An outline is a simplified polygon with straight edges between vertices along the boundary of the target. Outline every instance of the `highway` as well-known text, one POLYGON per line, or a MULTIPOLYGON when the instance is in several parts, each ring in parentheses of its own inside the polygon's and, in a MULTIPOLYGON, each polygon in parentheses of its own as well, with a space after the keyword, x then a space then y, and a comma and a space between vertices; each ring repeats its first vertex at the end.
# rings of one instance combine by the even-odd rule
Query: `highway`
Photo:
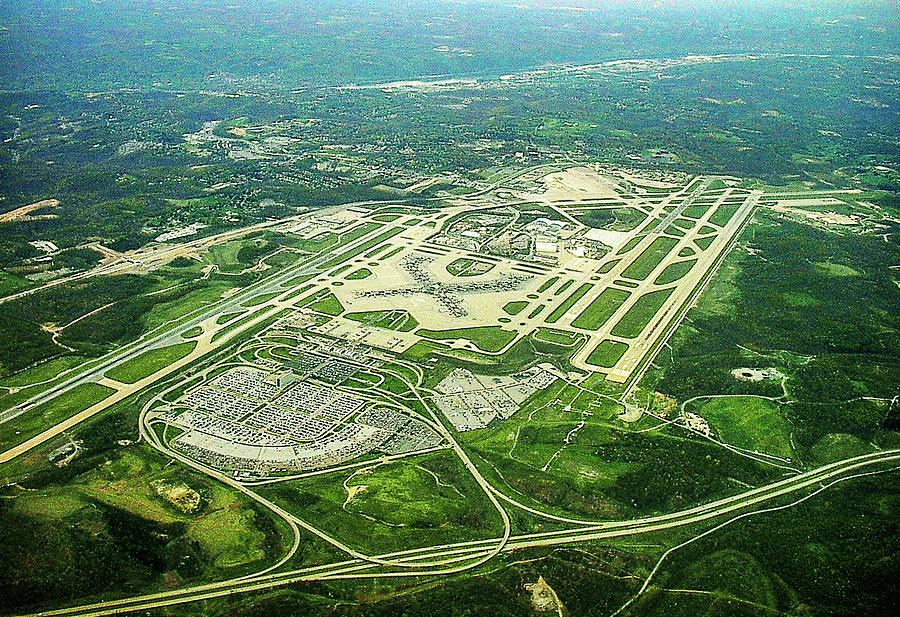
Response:
POLYGON ((624 521, 579 521, 583 528, 534 534, 513 535, 504 543, 503 538, 435 546, 376 556, 373 561, 356 558, 330 564, 275 573, 262 574, 159 593, 32 614, 38 616, 90 617, 150 610, 172 605, 260 590, 307 581, 383 577, 436 576, 477 567, 489 554, 535 547, 546 547, 631 536, 698 524, 732 514, 738 516, 777 499, 818 487, 823 483, 846 477, 860 470, 900 464, 900 450, 888 450, 843 460, 761 487, 730 497, 670 514, 624 521), (432 569, 376 570, 379 566, 376 560, 414 565, 425 560, 442 563, 450 567, 432 569))
MULTIPOLYGON (((284 521, 293 536, 286 551, 277 562, 256 573, 214 583, 37 613, 42 616, 83 617, 154 610, 167 606, 262 590, 304 581, 440 576, 469 571, 511 551, 612 539, 693 526, 703 526, 693 538, 699 538, 729 522, 761 511, 784 498, 800 496, 798 502, 838 482, 847 480, 861 470, 883 469, 900 464, 900 449, 882 451, 837 462, 731 496, 671 513, 625 520, 586 520, 553 514, 513 498, 487 480, 437 412, 424 398, 422 367, 394 359, 412 371, 417 379, 411 380, 400 371, 391 373, 408 387, 423 411, 412 410, 413 400, 380 392, 419 418, 439 434, 490 501, 499 520, 497 536, 490 539, 443 544, 373 556, 347 544, 256 492, 254 483, 242 482, 209 468, 168 448, 151 427, 150 406, 165 393, 160 393, 142 409, 139 426, 142 439, 165 456, 210 477, 251 499, 284 521), (285 569, 296 556, 304 533, 327 543, 348 557, 340 562, 310 567, 285 569), (510 512, 515 510, 566 526, 565 530, 514 535, 510 512)), ((314 275, 332 267, 335 256, 354 250, 392 227, 389 223, 326 254, 311 256, 301 263, 276 273, 201 311, 166 331, 147 336, 112 353, 14 409, 0 415, 0 424, 81 384, 100 381, 108 370, 149 350, 184 341, 182 333, 203 325, 197 348, 190 355, 131 385, 116 383, 116 394, 16 447, 0 454, 1 464, 53 438, 118 401, 148 387, 229 342, 236 335, 271 317, 287 306, 286 296, 296 291, 285 283, 299 276, 314 275), (251 321, 238 326, 215 325, 216 317, 234 310, 259 315, 251 321), (249 309, 241 306, 253 298, 271 293, 275 296, 249 309), (213 343, 213 337, 227 330, 227 334, 213 343)), ((640 350, 641 365, 637 366, 620 401, 624 400, 734 245, 759 200, 754 193, 722 229, 706 259, 701 259, 696 274, 645 329, 648 344, 640 350)), ((637 255, 709 185, 704 180, 686 201, 665 216, 662 223, 642 240, 632 255, 637 255)), ((567 323, 591 298, 585 298, 567 312, 567 323)), ((641 285, 646 287, 668 263, 665 259, 641 285)), ((611 281, 631 260, 624 260, 606 276, 611 281)), ((634 298, 620 308, 617 315, 624 314, 640 294, 634 293, 634 298)), ((710 208, 695 227, 705 224, 715 208, 710 208)), ((685 245, 694 237, 691 231, 678 245, 685 245)), ((610 325, 600 331, 599 337, 607 336, 610 325)), ((775 505, 771 510, 793 505, 775 505)))

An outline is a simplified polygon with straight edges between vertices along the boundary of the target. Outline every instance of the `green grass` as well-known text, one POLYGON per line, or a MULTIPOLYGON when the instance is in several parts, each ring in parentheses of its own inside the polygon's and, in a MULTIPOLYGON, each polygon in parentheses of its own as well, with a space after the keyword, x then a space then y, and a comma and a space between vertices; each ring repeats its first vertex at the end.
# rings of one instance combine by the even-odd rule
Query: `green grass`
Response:
POLYGON ((29 287, 32 284, 26 279, 9 274, 5 272, 0 272, 0 297, 14 293, 22 289, 29 287))
POLYGON ((181 334, 182 338, 187 339, 195 338, 201 335, 203 331, 200 326, 194 326, 181 334))
POLYGON ((591 289, 595 286, 590 283, 584 283, 564 300, 563 302, 559 304, 555 310, 544 320, 549 323, 555 323, 579 300, 591 289))
POLYGON ((555 276, 548 279, 538 288, 538 292, 540 293, 544 292, 552 287, 559 279, 559 277, 555 276))
POLYGON ((445 330, 437 330, 419 329, 415 334, 425 339, 438 340, 467 339, 484 352, 497 352, 507 346, 516 336, 516 332, 504 330, 498 326, 478 326, 480 327, 449 329, 445 330))
POLYGON ((612 270, 622 259, 616 259, 605 263, 597 271, 598 274, 605 274, 612 270))
POLYGON ((624 287, 634 289, 639 287, 640 285, 634 281, 630 281, 618 279, 614 281, 614 284, 624 287))
POLYGON ((382 261, 386 260, 396 255, 404 250, 404 247, 400 246, 394 248, 380 257, 382 261))
POLYGON ((554 295, 560 295, 566 291, 574 282, 574 280, 567 280, 561 284, 557 290, 555 290, 554 295))
POLYGON ((736 396, 707 399, 690 410, 705 418, 709 423, 714 435, 722 441, 731 445, 776 456, 789 458, 793 455, 790 440, 791 429, 790 425, 781 413, 778 405, 771 401, 755 397, 736 396))
POLYGON ((181 294, 171 301, 154 305, 142 320, 146 329, 151 330, 179 319, 192 312, 206 307, 221 300, 223 292, 231 288, 227 285, 213 284, 181 294))
POLYGON ((363 552, 376 554, 495 536, 502 531, 496 511, 465 470, 450 453, 436 454, 398 461, 372 468, 370 472, 358 474, 348 482, 348 486, 366 486, 343 508, 348 496, 340 478, 329 475, 281 483, 260 489, 262 494, 303 519, 315 521, 316 527, 363 552), (441 481, 439 485, 432 473, 441 481))
POLYGON ((716 236, 708 236, 700 238, 694 240, 695 244, 702 250, 707 250, 712 243, 716 238, 716 236))
POLYGON ((623 232, 631 231, 643 223, 648 216, 639 209, 631 207, 605 208, 583 210, 574 214, 575 218, 588 227, 599 228, 623 232))
POLYGON ((698 219, 702 218, 706 213, 710 206, 698 205, 692 205, 687 207, 682 211, 682 215, 687 218, 698 219))
POLYGON ((622 248, 617 251, 616 255, 623 255, 629 252, 638 245, 642 238, 640 237, 635 237, 628 241, 622 248))
POLYGON ((314 311, 333 316, 337 316, 344 312, 344 307, 336 297, 333 294, 329 293, 322 297, 309 306, 314 311))
POLYGON ((331 271, 328 275, 330 277, 336 277, 350 269, 351 265, 350 264, 346 264, 331 271))
POLYGON ((640 297, 628 311, 610 331, 613 335, 625 338, 633 338, 638 336, 653 318, 675 289, 667 289, 650 292, 640 297))
POLYGON ((0 450, 5 450, 20 444, 76 414, 111 396, 115 391, 110 388, 94 383, 86 383, 77 386, 49 401, 26 411, 11 421, 0 424, 0 450))
POLYGON ((345 277, 345 280, 361 280, 369 277, 373 274, 371 270, 367 268, 360 268, 345 277))
POLYGON ((466 276, 476 276, 484 274, 494 268, 494 264, 480 261, 468 258, 459 258, 447 265, 446 269, 451 275, 463 277, 466 276))
POLYGON ((727 224, 735 214, 739 208, 741 204, 730 204, 726 203, 719 206, 710 218, 708 219, 710 223, 721 227, 727 224))
POLYGON ((860 275, 860 272, 848 266, 841 264, 829 262, 814 262, 816 270, 830 277, 855 277, 860 275))
POLYGON ((148 351, 130 360, 107 371, 105 376, 116 381, 127 384, 131 384, 151 375, 190 354, 196 346, 197 342, 191 341, 148 351))
POLYGON ((673 221, 673 225, 682 229, 691 229, 696 225, 696 221, 691 220, 684 218, 677 218, 673 221))
POLYGON ((571 347, 576 345, 585 337, 582 334, 570 331, 543 327, 545 328, 538 328, 532 335, 535 340, 556 345, 571 347))
POLYGON ((397 310, 372 311, 348 313, 343 317, 369 325, 386 329, 404 332, 408 332, 418 327, 419 323, 411 314, 404 310, 396 309, 397 310))
POLYGON ((572 323, 573 327, 594 331, 602 327, 619 308, 631 295, 629 292, 611 287, 603 290, 576 318, 572 323))
POLYGON ((533 319, 534 318, 546 308, 546 304, 541 304, 537 306, 529 313, 529 319, 533 319))
POLYGON ((628 344, 610 340, 604 340, 591 352, 587 360, 588 363, 599 367, 608 368, 614 367, 628 349, 628 344))
POLYGON ((243 314, 243 312, 230 312, 220 315, 216 320, 216 325, 221 325, 230 321, 243 314))
POLYGON ((676 239, 665 237, 657 237, 644 251, 641 255, 634 260, 622 273, 623 277, 635 280, 644 280, 661 262, 678 243, 676 239))
POLYGON ((517 315, 528 306, 529 302, 525 301, 513 301, 506 304, 503 309, 507 314, 512 315, 517 315))
POLYGON ((666 267, 654 281, 655 284, 660 285, 671 283, 679 280, 685 276, 690 271, 697 261, 696 259, 673 263, 666 267))
POLYGON ((692 256, 696 254, 695 250, 689 247, 683 247, 678 254, 679 257, 688 257, 692 256))
POLYGON ((706 235, 714 233, 718 230, 708 225, 705 225, 701 227, 701 228, 698 232, 698 234, 702 235, 706 235))
POLYGON ((385 223, 392 222, 399 218, 400 218, 401 214, 379 214, 372 217, 374 220, 385 223))

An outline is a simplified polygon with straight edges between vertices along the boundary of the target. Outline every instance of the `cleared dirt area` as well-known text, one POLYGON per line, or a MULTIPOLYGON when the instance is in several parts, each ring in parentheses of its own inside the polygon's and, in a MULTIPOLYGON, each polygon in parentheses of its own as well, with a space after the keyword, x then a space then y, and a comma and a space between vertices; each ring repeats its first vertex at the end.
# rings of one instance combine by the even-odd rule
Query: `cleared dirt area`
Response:
POLYGON ((31 215, 31 213, 44 208, 54 208, 58 206, 60 202, 55 199, 45 199, 16 209, 5 213, 0 214, 0 224, 9 222, 33 220, 41 218, 51 218, 57 215, 51 214, 31 215))

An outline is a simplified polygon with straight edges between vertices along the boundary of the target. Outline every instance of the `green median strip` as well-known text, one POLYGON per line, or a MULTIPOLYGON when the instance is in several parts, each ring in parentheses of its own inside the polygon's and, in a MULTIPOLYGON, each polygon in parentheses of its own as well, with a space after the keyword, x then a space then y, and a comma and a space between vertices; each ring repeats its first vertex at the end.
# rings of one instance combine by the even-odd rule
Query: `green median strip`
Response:
POLYGON ((611 330, 613 335, 625 338, 634 338, 640 335, 675 289, 673 288, 651 292, 641 296, 611 330))
POLYGON ((590 283, 584 283, 571 294, 549 315, 545 321, 548 323, 555 323, 577 302, 591 289, 595 286, 590 283))
POLYGON ((152 349, 109 370, 104 375, 110 379, 127 384, 133 384, 149 376, 181 359, 191 353, 197 345, 196 340, 156 349, 152 349))
POLYGON ((631 293, 627 291, 611 287, 603 290, 576 318, 572 323, 573 327, 594 331, 603 326, 615 313, 624 302, 630 297, 631 293))
POLYGON ((636 280, 644 280, 661 262, 678 243, 677 239, 662 236, 656 238, 622 273, 622 277, 636 280))

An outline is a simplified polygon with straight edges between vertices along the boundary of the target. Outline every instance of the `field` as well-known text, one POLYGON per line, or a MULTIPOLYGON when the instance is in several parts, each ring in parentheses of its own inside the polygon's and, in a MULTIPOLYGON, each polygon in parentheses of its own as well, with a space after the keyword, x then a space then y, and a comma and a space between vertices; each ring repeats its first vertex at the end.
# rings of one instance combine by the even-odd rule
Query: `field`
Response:
POLYGON ((647 278, 652 271, 657 267, 677 243, 677 240, 663 236, 655 239, 635 261, 627 268, 623 271, 622 276, 636 280, 641 281, 647 278))
POLYGON ((597 296, 587 308, 572 322, 572 326, 589 330, 597 330, 607 322, 621 305, 630 297, 630 293, 623 290, 612 288, 607 288, 597 296))
POLYGON ((595 286, 589 283, 584 283, 573 292, 561 303, 557 307, 546 319, 545 321, 549 323, 555 323, 579 300, 589 291, 595 286))
POLYGON ((605 368, 610 368, 616 365, 616 364, 628 349, 628 345, 620 342, 605 340, 600 343, 591 353, 588 357, 588 363, 605 368))
POLYGON ((629 310, 611 330, 612 334, 628 338, 633 338, 638 336, 654 317, 662 305, 671 294, 673 290, 659 290, 642 295, 629 310))
POLYGON ((151 375, 191 353, 196 346, 197 342, 186 342, 167 347, 151 350, 107 371, 106 375, 111 379, 127 384, 132 384, 151 375))
POLYGON ((701 416, 709 422, 714 434, 724 442, 743 448, 785 458, 791 458, 793 454, 790 441, 791 427, 783 415, 778 405, 761 398, 736 396, 721 398, 701 399, 692 406, 691 411, 701 416))
POLYGON ((48 402, 28 410, 16 418, 14 422, 7 422, 0 425, 0 446, 5 450, 21 443, 43 431, 111 396, 114 391, 107 387, 91 383, 86 383, 76 387, 48 402))
POLYGON ((470 341, 481 350, 487 352, 497 352, 506 347, 516 336, 515 332, 505 330, 498 326, 485 326, 481 327, 453 329, 447 330, 433 330, 421 329, 416 331, 417 335, 423 338, 438 341, 442 340, 465 339, 470 341))

